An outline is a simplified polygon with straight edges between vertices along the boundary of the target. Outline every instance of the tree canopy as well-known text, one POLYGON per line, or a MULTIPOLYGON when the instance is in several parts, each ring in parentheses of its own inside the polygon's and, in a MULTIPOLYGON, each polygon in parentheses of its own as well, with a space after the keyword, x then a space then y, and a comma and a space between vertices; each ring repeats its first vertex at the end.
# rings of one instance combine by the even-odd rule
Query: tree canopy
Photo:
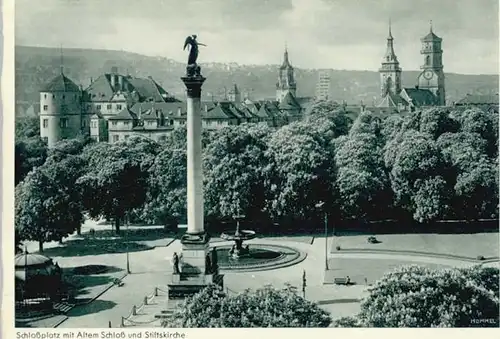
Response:
POLYGON ((221 328, 239 328, 298 327, 328 327, 331 322, 330 315, 316 304, 306 300, 299 296, 291 286, 280 290, 268 287, 253 291, 248 290, 236 295, 228 295, 219 287, 215 285, 210 285, 199 293, 189 298, 174 311, 172 318, 164 322, 163 326, 177 328, 198 328, 202 327, 221 328))
POLYGON ((436 270, 418 266, 407 266, 398 268, 387 274, 370 289, 369 296, 361 303, 361 312, 355 317, 340 319, 334 323, 338 327, 474 327, 478 319, 499 319, 499 273, 498 268, 493 268, 477 266, 471 268, 461 269, 456 268, 436 270))

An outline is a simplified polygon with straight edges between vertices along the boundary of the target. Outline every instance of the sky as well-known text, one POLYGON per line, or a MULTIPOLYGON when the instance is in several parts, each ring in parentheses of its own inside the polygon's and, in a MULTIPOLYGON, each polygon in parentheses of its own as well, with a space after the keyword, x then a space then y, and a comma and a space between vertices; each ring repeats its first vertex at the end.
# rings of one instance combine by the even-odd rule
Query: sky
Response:
POLYGON ((378 70, 385 50, 389 19, 391 20, 396 53, 403 70, 418 70, 424 59, 420 54, 421 38, 429 32, 431 19, 434 32, 443 39, 443 60, 445 72, 472 74, 499 74, 499 53, 498 0, 263 0, 20 0, 16 0, 16 45, 124 50, 152 56, 161 56, 180 61, 187 61, 187 53, 181 49, 187 35, 197 34, 199 42, 205 43, 208 47, 200 47, 199 62, 234 62, 240 64, 279 64, 286 44, 293 66, 303 68, 326 68, 356 70, 378 70))

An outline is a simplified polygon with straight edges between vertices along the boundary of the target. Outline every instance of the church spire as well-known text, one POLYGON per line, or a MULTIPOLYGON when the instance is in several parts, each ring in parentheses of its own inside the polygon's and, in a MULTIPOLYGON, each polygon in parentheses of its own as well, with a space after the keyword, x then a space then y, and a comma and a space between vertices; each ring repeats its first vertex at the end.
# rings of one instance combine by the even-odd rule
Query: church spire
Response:
POLYGON ((290 67, 291 69, 291 64, 290 64, 288 52, 287 44, 285 41, 285 47, 283 61, 282 68, 286 68, 290 67))
POLYGON ((385 62, 397 62, 397 58, 395 54, 394 47, 394 39, 392 35, 392 29, 391 20, 389 20, 389 32, 387 40, 387 47, 384 59, 385 62))
POLYGON ((430 33, 433 33, 433 24, 431 19, 430 22, 430 33))
POLYGON ((64 69, 63 54, 62 43, 60 46, 60 73, 63 74, 64 69))
POLYGON ((392 39, 393 40, 391 23, 391 19, 389 17, 389 32, 388 39, 392 39))

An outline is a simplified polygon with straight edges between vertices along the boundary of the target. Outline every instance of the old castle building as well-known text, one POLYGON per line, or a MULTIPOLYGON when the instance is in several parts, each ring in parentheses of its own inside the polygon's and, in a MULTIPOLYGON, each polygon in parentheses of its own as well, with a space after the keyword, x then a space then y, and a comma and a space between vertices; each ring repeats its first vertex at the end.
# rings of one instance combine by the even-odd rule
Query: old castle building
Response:
MULTIPOLYGON (((173 129, 186 123, 187 115, 187 104, 177 99, 164 90, 152 77, 142 78, 120 74, 114 66, 110 72, 100 76, 84 90, 63 74, 63 71, 43 88, 40 93, 40 134, 50 147, 62 139, 73 138, 81 134, 88 135, 98 141, 116 142, 137 134, 143 135, 158 141, 164 140, 173 129)), ((311 98, 297 98, 294 70, 288 59, 288 51, 285 50, 283 63, 278 72, 278 78, 276 100, 242 100, 240 89, 235 84, 229 92, 226 100, 202 102, 202 123, 204 128, 215 129, 243 123, 262 123, 275 127, 300 119, 311 98)))
POLYGON ((421 67, 422 71, 417 79, 417 85, 413 88, 402 88, 402 70, 394 49, 394 39, 392 35, 391 27, 389 24, 389 32, 387 40, 387 48, 379 70, 380 76, 381 100, 377 107, 393 109, 397 111, 413 111, 416 107, 433 106, 443 106, 446 104, 445 95, 445 78, 443 70, 441 42, 442 44, 442 39, 435 35, 431 26, 430 31, 426 36, 421 39, 422 46, 421 53, 424 57, 424 61, 421 67))
POLYGON ((84 126, 82 116, 83 116, 82 103, 82 90, 72 81, 64 75, 61 68, 61 73, 40 90, 40 135, 50 146, 62 139, 71 138, 79 134, 84 126))

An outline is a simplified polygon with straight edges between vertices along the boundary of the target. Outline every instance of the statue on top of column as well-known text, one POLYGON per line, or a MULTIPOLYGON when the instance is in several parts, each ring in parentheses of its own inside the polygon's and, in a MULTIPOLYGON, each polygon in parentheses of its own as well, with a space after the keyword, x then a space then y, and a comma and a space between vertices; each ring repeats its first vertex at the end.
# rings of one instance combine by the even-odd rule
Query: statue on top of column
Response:
POLYGON ((198 35, 192 35, 187 37, 184 46, 184 51, 189 45, 189 51, 188 60, 187 64, 186 71, 187 76, 195 77, 196 76, 200 76, 200 68, 197 64, 197 60, 199 52, 198 46, 207 46, 204 44, 200 43, 196 40, 198 35))

